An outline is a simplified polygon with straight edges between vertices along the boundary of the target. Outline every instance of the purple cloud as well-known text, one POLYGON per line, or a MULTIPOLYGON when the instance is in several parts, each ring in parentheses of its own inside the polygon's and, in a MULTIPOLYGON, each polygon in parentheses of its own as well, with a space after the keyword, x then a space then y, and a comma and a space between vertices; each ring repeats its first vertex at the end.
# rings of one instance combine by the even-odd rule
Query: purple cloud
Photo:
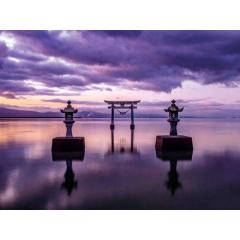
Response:
MULTIPOLYGON (((4 34, 15 40, 15 45, 8 49, 5 43, 0 42, 0 91, 2 95, 13 96, 24 93, 35 94, 37 90, 27 85, 25 80, 30 80, 42 83, 47 87, 68 87, 77 88, 81 91, 88 89, 94 84, 120 85, 124 86, 126 80, 132 83, 134 88, 168 92, 177 87, 181 86, 182 82, 187 79, 200 82, 204 84, 217 83, 222 83, 226 85, 233 85, 240 80, 240 43, 240 31, 111 31, 2 31, 0 35, 4 34)), ((49 91, 45 94, 54 95, 54 91, 49 91)))
POLYGON ((6 46, 3 42, 0 42, 0 58, 5 57, 6 57, 7 53, 7 49, 8 50, 6 46))

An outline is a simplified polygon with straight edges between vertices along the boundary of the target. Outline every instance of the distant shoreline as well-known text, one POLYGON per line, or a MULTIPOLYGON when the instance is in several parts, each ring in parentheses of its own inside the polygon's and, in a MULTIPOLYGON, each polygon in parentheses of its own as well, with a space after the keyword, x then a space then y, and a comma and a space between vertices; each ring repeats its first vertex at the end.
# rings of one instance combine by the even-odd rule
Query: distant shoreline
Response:
MULTIPOLYGON (((179 119, 240 119, 240 117, 234 117, 228 116, 230 117, 199 117, 187 116, 183 116, 179 119)), ((64 119, 64 117, 0 117, 0 120, 7 119, 64 119)), ((110 119, 110 117, 74 117, 74 119, 106 119, 110 119)), ((167 119, 167 117, 163 117, 159 116, 160 117, 135 117, 135 119, 167 119)), ((115 119, 122 120, 129 120, 129 118, 121 118, 116 117, 115 119)))

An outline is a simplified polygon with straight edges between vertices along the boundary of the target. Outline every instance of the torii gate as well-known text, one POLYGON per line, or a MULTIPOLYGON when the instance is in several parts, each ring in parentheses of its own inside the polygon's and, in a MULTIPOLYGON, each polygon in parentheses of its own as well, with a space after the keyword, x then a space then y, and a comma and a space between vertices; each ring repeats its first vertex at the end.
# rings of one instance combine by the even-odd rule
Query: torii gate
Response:
POLYGON ((134 109, 138 108, 137 107, 137 105, 140 101, 141 100, 129 101, 114 101, 104 100, 105 103, 109 104, 108 108, 111 109, 111 120, 110 129, 113 130, 114 128, 114 111, 115 109, 119 111, 120 113, 121 114, 126 114, 130 109, 131 111, 131 120, 130 129, 133 130, 135 129, 134 120, 134 109), (125 109, 125 111, 123 112, 120 111, 121 109, 125 109))

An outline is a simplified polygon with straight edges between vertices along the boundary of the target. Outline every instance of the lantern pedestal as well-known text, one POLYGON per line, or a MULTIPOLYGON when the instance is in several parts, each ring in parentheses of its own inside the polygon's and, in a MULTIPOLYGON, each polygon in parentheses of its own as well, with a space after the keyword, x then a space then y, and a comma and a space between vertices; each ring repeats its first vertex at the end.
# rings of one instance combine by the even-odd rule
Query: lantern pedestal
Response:
POLYGON ((75 121, 72 120, 68 121, 65 120, 64 122, 66 126, 66 137, 72 137, 73 136, 72 132, 72 128, 75 121))
POLYGON ((169 135, 164 135, 160 136, 157 136, 156 139, 155 147, 157 151, 160 150, 178 150, 182 151, 187 150, 193 150, 193 147, 192 138, 190 137, 179 135, 175 136, 169 135))
POLYGON ((172 136, 176 136, 177 134, 177 125, 180 120, 178 119, 168 119, 168 121, 170 124, 170 135, 172 136))

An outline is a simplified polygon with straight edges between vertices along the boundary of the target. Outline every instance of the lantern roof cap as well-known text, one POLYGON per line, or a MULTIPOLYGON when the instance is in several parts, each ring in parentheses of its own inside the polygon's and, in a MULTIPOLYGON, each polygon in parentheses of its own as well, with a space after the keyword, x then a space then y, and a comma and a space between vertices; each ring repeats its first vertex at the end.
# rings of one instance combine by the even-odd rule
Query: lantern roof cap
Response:
POLYGON ((179 112, 183 111, 184 108, 182 106, 181 108, 179 107, 175 104, 176 102, 177 101, 173 99, 171 102, 172 103, 171 106, 170 106, 164 111, 173 112, 179 112))
POLYGON ((75 113, 79 110, 73 108, 71 104, 71 102, 69 99, 67 102, 67 107, 65 107, 63 111, 62 109, 61 112, 66 113, 75 113))

